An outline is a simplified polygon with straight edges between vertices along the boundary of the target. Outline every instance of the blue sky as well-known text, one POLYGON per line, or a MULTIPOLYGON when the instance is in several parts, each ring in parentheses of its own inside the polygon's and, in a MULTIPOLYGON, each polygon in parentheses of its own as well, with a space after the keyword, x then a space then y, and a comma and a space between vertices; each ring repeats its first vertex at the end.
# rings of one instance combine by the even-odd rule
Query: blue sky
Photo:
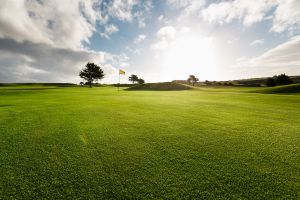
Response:
POLYGON ((118 78, 117 72, 119 68, 126 70, 126 76, 121 78, 123 82, 127 82, 128 75, 135 74, 143 78, 148 82, 167 81, 178 79, 186 79, 191 73, 203 80, 227 80, 256 77, 272 76, 276 74, 285 73, 289 75, 300 75, 300 0, 261 0, 257 1, 239 0, 226 1, 190 0, 141 1, 137 0, 67 0, 63 1, 55 0, 50 1, 42 0, 23 0, 15 1, 3 0, 0 10, 0 82, 79 82, 78 72, 82 69, 87 62, 95 62, 104 69, 106 76, 102 82, 107 83, 117 82, 118 78))

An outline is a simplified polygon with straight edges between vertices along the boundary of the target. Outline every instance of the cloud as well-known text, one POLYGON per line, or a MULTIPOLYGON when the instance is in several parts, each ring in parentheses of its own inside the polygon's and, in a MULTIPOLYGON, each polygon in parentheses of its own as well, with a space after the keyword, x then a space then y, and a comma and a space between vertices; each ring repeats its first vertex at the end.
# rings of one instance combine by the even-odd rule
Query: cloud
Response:
POLYGON ((0 82, 74 82, 74 80, 78 80, 78 74, 81 68, 83 68, 87 62, 94 62, 102 67, 106 75, 107 75, 105 81, 111 81, 112 74, 117 71, 115 67, 128 64, 129 59, 125 54, 115 55, 104 52, 99 52, 84 50, 75 50, 63 48, 59 48, 46 44, 39 44, 26 41, 21 43, 11 39, 0 39, 0 82))
POLYGON ((127 1, 119 0, 113 0, 108 3, 106 7, 107 9, 107 13, 111 16, 117 19, 124 21, 130 21, 133 19, 133 15, 132 13, 134 6, 138 5, 138 1, 134 0, 127 1))
POLYGON ((272 66, 291 66, 291 67, 295 66, 300 67, 300 36, 297 36, 292 38, 288 41, 266 52, 262 55, 254 59, 255 63, 259 65, 272 66))
POLYGON ((146 26, 146 19, 151 17, 151 9, 153 8, 152 1, 146 1, 141 4, 139 4, 138 8, 135 14, 134 15, 136 18, 138 22, 138 26, 141 28, 147 27, 146 26))
POLYGON ((163 50, 167 48, 168 48, 169 44, 167 41, 163 40, 157 42, 153 44, 152 44, 150 48, 154 50, 163 50))
POLYGON ((84 0, 69 0, 61 1, 57 0, 47 1, 24 1, 26 0, 15 1, 3 0, 1 2, 0 13, 0 37, 7 37, 12 38, 18 41, 24 41, 26 40, 38 43, 43 43, 58 47, 77 48, 81 47, 83 42, 89 42, 89 38, 95 30, 95 24, 97 20, 101 21, 102 19, 97 9, 96 11, 93 7, 96 3, 92 0, 82 1, 84 0))
POLYGON ((175 37, 176 33, 176 29, 172 26, 167 26, 160 28, 157 33, 157 36, 162 39, 171 39, 175 37))
POLYGON ((147 36, 145 34, 142 34, 138 35, 138 36, 134 41, 135 44, 138 44, 142 42, 146 39, 147 36))
POLYGON ((110 25, 106 25, 104 28, 104 32, 101 32, 100 35, 101 36, 106 38, 109 39, 111 34, 115 33, 119 31, 119 28, 117 26, 113 24, 108 24, 110 25))
POLYGON ((211 4, 206 8, 202 12, 202 18, 207 21, 211 23, 217 23, 221 24, 225 23, 229 23, 236 19, 242 20, 243 24, 246 26, 250 26, 255 23, 262 21, 269 10, 275 5, 272 0, 249 1, 245 0, 235 0, 233 1, 224 1, 216 3, 211 4))
POLYGON ((275 16, 273 20, 273 25, 271 29, 272 31, 277 32, 282 32, 286 30, 290 31, 291 32, 298 32, 300 29, 300 1, 298 0, 287 0, 285 1, 281 1, 281 2, 278 6, 275 12, 275 16))
POLYGON ((188 16, 193 15, 199 13, 200 9, 205 5, 205 0, 167 0, 167 4, 169 5, 173 8, 181 11, 181 14, 184 18, 184 16, 188 16))
POLYGON ((167 26, 160 28, 157 32, 157 34, 158 42, 155 43, 150 46, 151 49, 156 50, 161 50, 166 49, 169 45, 170 41, 175 38, 177 32, 175 28, 172 26, 167 26))
MULTIPOLYGON (((2 0, 0 10, 0 82, 68 82, 77 81, 78 75, 78 71, 88 62, 94 62, 101 64, 107 74, 113 73, 116 67, 129 65, 129 59, 126 54, 116 55, 101 51, 97 52, 89 50, 85 47, 89 44, 90 37, 102 28, 104 31, 99 34, 104 37, 109 38, 111 34, 115 33, 120 29, 114 24, 119 21, 132 23, 135 18, 141 27, 146 25, 145 20, 149 17, 152 6, 151 2, 142 4, 137 0, 130 0, 126 1, 116 0, 109 1, 95 0, 53 0, 49 1, 27 0, 12 1, 8 0, 2 0)), ((108 74, 106 81, 111 81, 108 74)))
POLYGON ((267 75, 273 75, 277 73, 285 73, 295 75, 300 73, 300 36, 295 36, 286 42, 274 48, 267 51, 261 55, 257 57, 251 58, 247 58, 239 59, 237 64, 234 66, 237 68, 242 68, 245 70, 252 70, 256 72, 256 76, 267 75))
POLYGON ((160 15, 157 19, 160 23, 164 18, 164 15, 160 15))
POLYGON ((2 0, 0 10, 0 38, 11 38, 20 41, 29 41, 48 44, 57 47, 77 49, 83 47, 85 43, 89 43, 89 39, 96 30, 97 25, 104 26, 105 31, 102 36, 107 37, 112 33, 118 30, 116 26, 110 23, 111 20, 129 21, 130 22, 136 17, 140 26, 145 26, 145 20, 151 9, 151 3, 139 4, 139 0, 130 0, 126 1, 120 0, 115 0, 107 2, 100 0, 66 0, 36 1, 20 0, 16 1, 2 0))
POLYGON ((141 1, 135 0, 126 0, 128 1, 120 0, 113 0, 108 3, 104 3, 104 6, 106 14, 113 18, 123 21, 127 21, 131 22, 136 17, 139 27, 145 27, 146 25, 145 21, 148 16, 150 16, 150 12, 153 6, 151 1, 146 1, 142 3, 139 2, 141 1))
POLYGON ((264 39, 258 39, 256 40, 255 40, 248 45, 252 46, 259 46, 264 44, 264 39))
POLYGON ((273 25, 272 26, 271 31, 280 32, 289 31, 294 32, 296 28, 297 32, 300 27, 300 2, 297 0, 288 0, 284 1, 276 0, 262 0, 258 1, 238 0, 231 1, 223 1, 211 4, 200 12, 203 20, 210 23, 216 23, 220 24, 229 23, 235 20, 240 20, 247 27, 248 27, 254 24, 268 19, 272 20, 273 25))

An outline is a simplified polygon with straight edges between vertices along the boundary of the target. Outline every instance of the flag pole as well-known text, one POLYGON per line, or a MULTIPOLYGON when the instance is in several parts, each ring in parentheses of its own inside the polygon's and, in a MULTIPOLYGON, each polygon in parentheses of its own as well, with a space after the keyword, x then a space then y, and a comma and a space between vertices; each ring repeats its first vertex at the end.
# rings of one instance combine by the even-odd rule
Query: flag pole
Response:
POLYGON ((119 82, 118 87, 118 91, 119 93, 120 81, 120 71, 119 74, 119 82))

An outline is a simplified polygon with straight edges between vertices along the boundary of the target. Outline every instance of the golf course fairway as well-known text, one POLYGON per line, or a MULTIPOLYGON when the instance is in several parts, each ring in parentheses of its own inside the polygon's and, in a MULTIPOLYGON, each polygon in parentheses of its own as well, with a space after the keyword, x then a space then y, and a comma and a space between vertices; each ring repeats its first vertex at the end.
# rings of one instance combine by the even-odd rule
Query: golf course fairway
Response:
POLYGON ((0 199, 180 199, 300 199, 300 93, 286 94, 267 94, 250 92, 253 88, 202 88, 183 91, 126 91, 111 87, 93 87, 13 86, 0 88, 0 199))

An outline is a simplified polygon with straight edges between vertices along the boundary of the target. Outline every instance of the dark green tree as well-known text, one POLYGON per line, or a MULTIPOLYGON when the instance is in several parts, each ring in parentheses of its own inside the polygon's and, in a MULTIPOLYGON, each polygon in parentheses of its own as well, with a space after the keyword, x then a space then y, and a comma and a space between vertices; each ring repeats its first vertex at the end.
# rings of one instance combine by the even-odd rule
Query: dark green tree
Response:
POLYGON ((284 74, 280 74, 282 75, 274 76, 277 86, 278 85, 285 85, 292 84, 293 82, 290 77, 284 74))
POLYGON ((129 78, 129 82, 130 81, 134 84, 136 81, 137 83, 139 79, 137 75, 132 74, 129 78))
POLYGON ((140 84, 144 84, 145 82, 143 79, 139 78, 137 82, 140 84))
POLYGON ((81 72, 80 70, 79 76, 88 82, 90 88, 91 86, 92 88, 93 81, 97 80, 101 79, 100 80, 104 78, 104 73, 102 69, 98 66, 96 64, 88 62, 85 67, 81 72))
POLYGON ((265 86, 272 87, 276 86, 276 82, 274 78, 267 78, 265 84, 267 85, 265 86))
POLYGON ((188 79, 187 80, 189 84, 192 83, 193 85, 193 87, 195 83, 199 81, 199 79, 194 75, 190 75, 188 79))

